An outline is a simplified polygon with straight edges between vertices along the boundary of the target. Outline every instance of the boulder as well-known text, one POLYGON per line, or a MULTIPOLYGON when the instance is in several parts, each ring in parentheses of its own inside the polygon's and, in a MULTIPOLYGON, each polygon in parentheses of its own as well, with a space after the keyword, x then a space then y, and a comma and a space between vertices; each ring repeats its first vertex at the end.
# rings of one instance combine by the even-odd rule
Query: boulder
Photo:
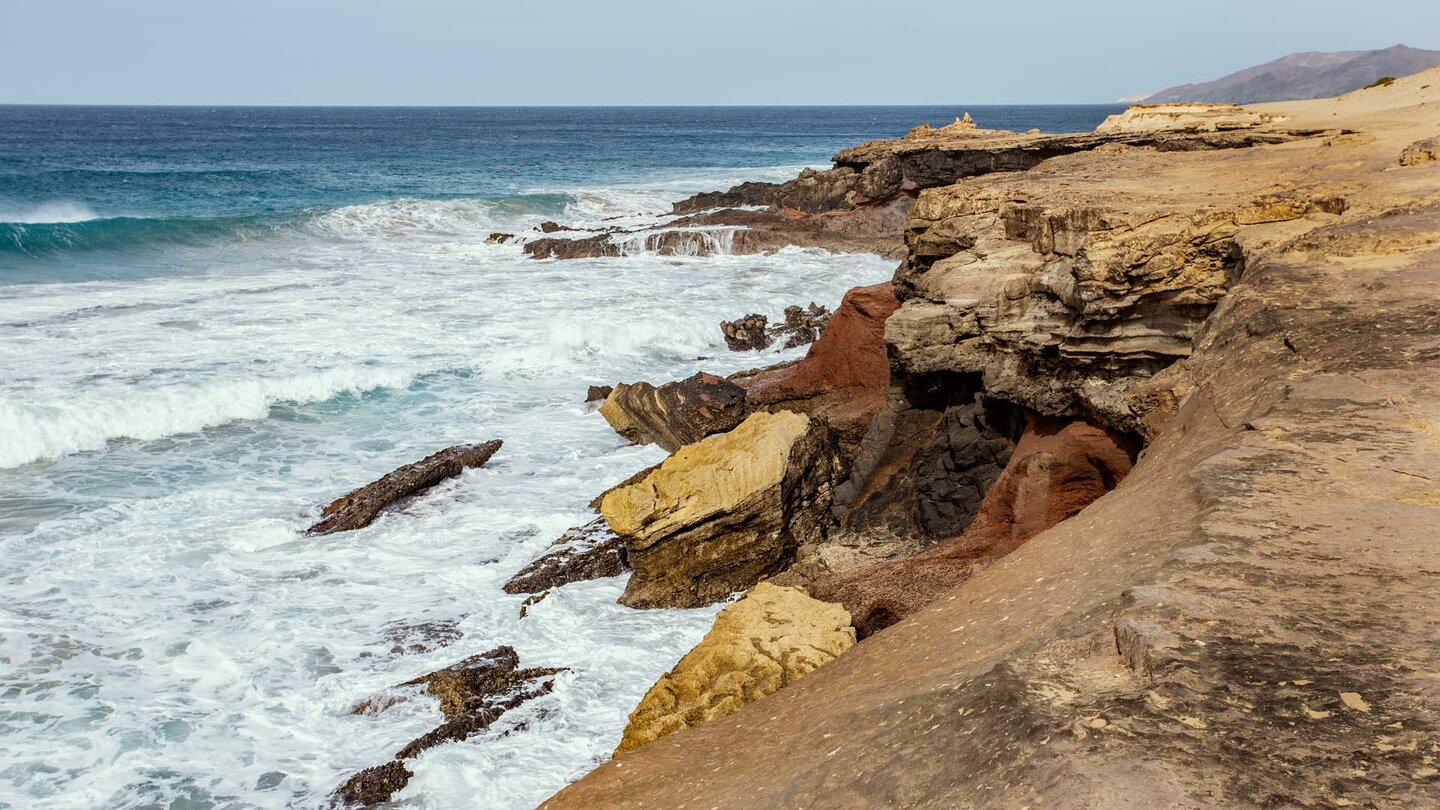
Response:
POLYGON ((1081 419, 1060 419, 1032 414, 1003 471, 985 493, 974 518, 960 536, 913 557, 876 563, 816 581, 810 590, 819 598, 840 602, 849 610, 862 639, 904 618, 971 575, 977 568, 1008 554, 1034 536, 1071 517, 1116 486, 1130 471, 1139 449, 1139 440, 1081 419))
POLYGON ((601 514, 625 543, 626 554, 635 571, 620 602, 633 607, 694 607, 716 602, 787 566, 800 543, 822 539, 830 502, 831 483, 838 474, 838 462, 829 427, 798 412, 755 413, 731 431, 682 447, 641 480, 608 492, 600 506, 601 514))
POLYGON ((1399 160, 1399 166, 1413 166, 1440 161, 1440 135, 1413 142, 1402 151, 1399 160))
POLYGON ((736 320, 721 322, 720 328, 727 345, 731 351, 756 351, 768 348, 774 342, 768 331, 768 317, 758 314, 750 314, 736 320))
POLYGON ((603 518, 597 518, 582 526, 570 529, 553 543, 551 549, 521 570, 504 585, 505 592, 510 594, 537 593, 574 582, 615 576, 629 570, 623 540, 609 529, 603 518))
POLYGON ((705 637, 650 689, 632 713, 615 754, 620 755, 676 731, 708 722, 774 693, 839 656, 856 642, 849 615, 840 605, 818 601, 793 588, 761 583, 738 601, 722 610, 705 637))
POLYGON ((438 699, 445 723, 402 747, 390 762, 360 771, 335 790, 331 796, 338 804, 369 806, 388 802, 394 793, 404 787, 413 775, 403 762, 436 745, 464 739, 487 728, 507 711, 530 699, 547 693, 553 688, 553 676, 565 670, 556 668, 519 668, 519 656, 512 647, 502 646, 467 658, 453 665, 401 684, 386 692, 358 703, 350 709, 352 714, 373 716, 421 691, 438 699))
POLYGON ((613 391, 613 386, 603 385, 592 385, 588 387, 585 401, 586 404, 601 403, 608 398, 613 391))
POLYGON ((657 387, 645 382, 617 385, 599 409, 600 413, 619 434, 636 443, 654 443, 671 452, 710 435, 727 431, 739 424, 748 413, 744 390, 726 379, 702 372, 686 379, 657 387))
POLYGON ((384 508, 402 498, 418 494, 446 479, 460 474, 463 470, 484 465, 503 444, 499 439, 478 444, 454 446, 433 454, 418 462, 404 466, 326 505, 322 510, 322 519, 307 530, 310 535, 321 535, 361 528, 369 525, 384 508))

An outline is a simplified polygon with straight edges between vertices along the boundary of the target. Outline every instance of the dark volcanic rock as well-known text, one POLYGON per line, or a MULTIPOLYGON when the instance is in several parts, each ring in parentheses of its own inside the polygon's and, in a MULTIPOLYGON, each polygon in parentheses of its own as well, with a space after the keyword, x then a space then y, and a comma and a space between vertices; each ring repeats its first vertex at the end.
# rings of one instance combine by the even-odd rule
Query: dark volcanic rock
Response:
POLYGON ((810 344, 815 342, 831 318, 831 313, 827 308, 819 306, 812 302, 807 309, 796 305, 788 306, 784 311, 784 323, 770 330, 774 342, 782 342, 782 348, 787 349, 810 344))
POLYGON ((352 713, 374 715, 405 698, 406 690, 421 688, 438 699, 446 722, 402 747, 391 762, 361 771, 336 789, 332 796, 339 804, 369 806, 389 801, 393 794, 404 787, 413 774, 401 762, 444 742, 463 740, 489 727, 506 712, 535 697, 548 693, 553 687, 552 676, 565 670, 557 668, 519 668, 519 656, 512 647, 502 646, 394 687, 397 691, 365 700, 351 709, 352 713))
POLYGON ((368 807, 388 802, 394 794, 405 787, 413 774, 402 761, 394 760, 383 764, 365 769, 349 779, 333 793, 333 797, 338 805, 354 807, 368 807))
POLYGON ((307 533, 319 535, 367 527, 385 507, 402 498, 420 493, 448 478, 458 475, 465 469, 484 465, 503 444, 499 439, 478 444, 455 446, 435 453, 419 462, 401 467, 385 476, 334 501, 322 509, 322 520, 310 527, 307 533))
POLYGON ((637 443, 654 443, 671 452, 712 434, 727 431, 739 424, 748 414, 744 389, 726 379, 702 372, 680 381, 668 383, 657 388, 645 382, 617 385, 599 411, 615 430, 627 439, 637 443))
POLYGON ((629 570, 623 541, 609 529, 603 518, 597 518, 582 526, 570 529, 552 544, 552 549, 525 567, 504 585, 505 592, 513 594, 540 592, 574 582, 615 576, 629 570))
POLYGON ((1139 440, 1082 420, 1057 419, 1032 414, 1004 469, 985 492, 976 512, 960 536, 913 557, 877 563, 816 581, 810 590, 815 597, 844 604, 862 639, 915 612, 943 592, 964 580, 980 567, 1013 551, 1032 537, 1073 516, 1113 488, 1129 473, 1139 448, 1139 440))

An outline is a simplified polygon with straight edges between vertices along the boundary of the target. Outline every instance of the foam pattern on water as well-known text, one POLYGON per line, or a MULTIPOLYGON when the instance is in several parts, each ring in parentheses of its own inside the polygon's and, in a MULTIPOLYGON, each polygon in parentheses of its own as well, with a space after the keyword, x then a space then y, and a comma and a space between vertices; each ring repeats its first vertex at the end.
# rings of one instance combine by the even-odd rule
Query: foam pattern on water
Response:
MULTIPOLYGON (((441 719, 423 700, 372 718, 348 715, 345 708, 376 691, 501 644, 515 645, 525 666, 565 666, 554 690, 470 741, 434 748, 413 762, 416 777, 398 799, 404 807, 528 808, 606 758, 643 691, 705 632, 715 609, 635 611, 614 604, 625 578, 567 585, 518 619, 520 598, 500 587, 565 529, 585 520, 585 503, 602 488, 663 457, 657 448, 627 446, 580 402, 588 384, 679 378, 700 369, 728 372, 799 355, 726 353, 718 321, 813 300, 833 307, 848 287, 889 277, 887 260, 791 249, 769 256, 660 257, 652 254, 561 262, 527 260, 517 245, 486 244, 489 230, 521 230, 553 213, 462 201, 402 200, 333 210, 288 237, 249 241, 206 253, 214 263, 179 277, 0 287, 0 368, 0 637, 0 807, 312 807, 354 770, 379 763, 441 719), (315 539, 300 535, 325 501, 443 446, 494 438, 506 443, 491 463, 440 486, 364 530, 315 539), (398 656, 388 635, 397 623, 456 620, 463 635, 449 648, 398 656)), ((563 205, 654 219, 678 193, 666 188, 580 192, 563 205)))

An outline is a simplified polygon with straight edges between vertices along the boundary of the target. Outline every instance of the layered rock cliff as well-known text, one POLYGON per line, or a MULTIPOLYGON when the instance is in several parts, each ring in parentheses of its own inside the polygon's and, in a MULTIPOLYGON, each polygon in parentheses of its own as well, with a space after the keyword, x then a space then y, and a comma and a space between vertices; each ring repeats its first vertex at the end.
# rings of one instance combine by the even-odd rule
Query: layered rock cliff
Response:
POLYGON ((816 530, 788 534, 758 573, 848 606, 866 638, 837 658, 762 700, 626 753, 555 796, 546 807, 1055 807, 1426 806, 1440 804, 1439 654, 1429 642, 1440 626, 1440 397, 1440 165, 1406 149, 1440 132, 1440 74, 1434 71, 1340 99, 1222 112, 1226 126, 1197 125, 1194 109, 1113 121, 1105 133, 1053 137, 979 132, 966 123, 852 150, 832 174, 806 175, 787 189, 737 187, 728 200, 762 200, 818 215, 914 194, 895 291, 901 305, 885 322, 890 388, 861 439, 828 468, 834 496, 816 530))

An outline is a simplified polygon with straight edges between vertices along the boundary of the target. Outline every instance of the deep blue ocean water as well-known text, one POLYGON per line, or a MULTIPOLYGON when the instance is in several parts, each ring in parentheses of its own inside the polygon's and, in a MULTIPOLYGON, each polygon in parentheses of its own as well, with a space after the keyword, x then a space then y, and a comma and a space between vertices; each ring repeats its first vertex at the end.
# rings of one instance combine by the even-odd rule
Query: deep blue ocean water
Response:
POLYGON ((440 721, 432 700, 415 699, 370 718, 346 710, 380 690, 505 643, 528 665, 567 667, 550 694, 510 713, 484 734, 424 753, 396 804, 408 808, 528 808, 606 759, 640 695, 708 629, 715 609, 635 611, 615 605, 624 576, 560 587, 521 620, 520 599, 500 587, 567 528, 587 522, 593 495, 664 457, 658 448, 627 446, 582 400, 588 384, 678 379, 702 370, 724 374, 799 356, 799 351, 728 353, 717 322, 753 311, 777 316, 791 303, 836 305, 847 288, 890 278, 893 261, 794 248, 767 255, 658 256, 641 250, 615 258, 535 262, 491 232, 525 233, 548 218, 589 225, 657 225, 675 199, 753 179, 782 180, 863 139, 898 136, 922 121, 942 126, 967 110, 985 128, 1087 130, 1119 107, 955 107, 919 108, 336 109, 0 107, 0 808, 317 808, 349 773, 379 763, 440 721), (496 458, 357 531, 315 539, 302 534, 325 501, 449 444, 503 438, 496 458), (459 640, 429 652, 396 651, 395 634, 420 621, 454 623, 459 640))
POLYGON ((337 207, 405 198, 436 200, 477 199, 507 202, 518 210, 559 215, 574 189, 636 184, 648 180, 740 176, 744 169, 826 163, 835 151, 863 140, 899 136, 921 121, 941 126, 967 110, 990 129, 1087 130, 1121 107, 1113 105, 992 107, 470 108, 37 107, 0 105, 0 284, 20 280, 70 279, 134 274, 156 266, 142 258, 90 257, 62 268, 25 260, 73 251, 129 251, 263 234, 337 207))

